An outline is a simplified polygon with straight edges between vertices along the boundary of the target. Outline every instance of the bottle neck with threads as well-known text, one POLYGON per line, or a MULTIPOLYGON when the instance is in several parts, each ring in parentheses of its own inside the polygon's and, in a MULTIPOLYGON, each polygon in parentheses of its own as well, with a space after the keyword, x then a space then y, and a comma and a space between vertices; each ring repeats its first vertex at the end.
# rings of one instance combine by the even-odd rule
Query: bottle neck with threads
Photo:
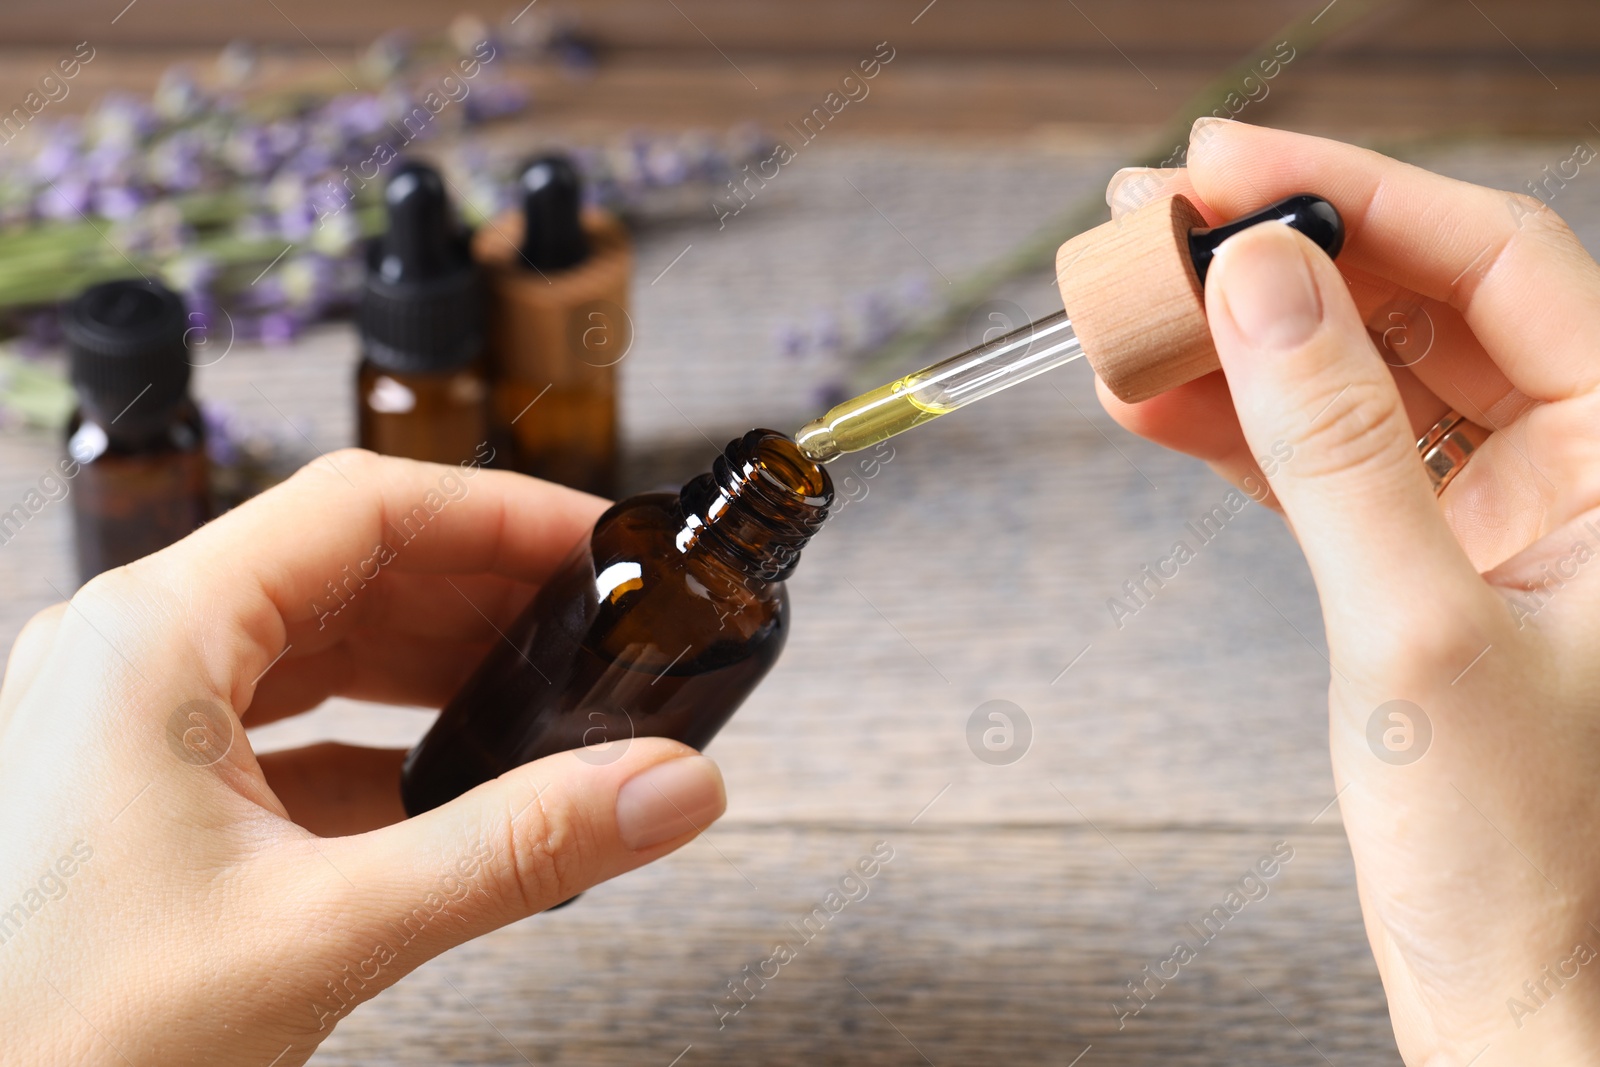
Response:
POLYGON ((756 583, 779 582, 792 575, 802 550, 825 521, 835 493, 827 470, 805 458, 791 439, 773 430, 756 429, 729 443, 714 463, 712 471, 687 482, 679 496, 684 523, 676 536, 676 547, 686 554, 707 553, 756 583))

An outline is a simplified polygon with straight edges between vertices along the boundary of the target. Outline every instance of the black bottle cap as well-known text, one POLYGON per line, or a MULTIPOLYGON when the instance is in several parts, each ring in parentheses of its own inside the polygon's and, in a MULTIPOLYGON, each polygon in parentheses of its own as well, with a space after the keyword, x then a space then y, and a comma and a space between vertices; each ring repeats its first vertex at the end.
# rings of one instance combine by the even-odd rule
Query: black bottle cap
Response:
POLYGON ((569 159, 559 154, 534 158, 524 166, 520 180, 524 221, 524 235, 520 252, 524 265, 530 269, 545 271, 567 270, 583 262, 590 254, 589 241, 581 225, 582 185, 580 176, 569 159))
POLYGON ((1344 241, 1344 224, 1336 208, 1324 198, 1311 194, 1297 194, 1285 198, 1255 212, 1216 227, 1193 229, 1189 236, 1190 252, 1202 285, 1216 250, 1225 240, 1243 230, 1268 221, 1280 222, 1298 231, 1318 245, 1331 258, 1337 258, 1344 241))
POLYGON ((162 409, 186 397, 191 372, 185 341, 188 319, 180 296, 158 283, 135 278, 95 284, 66 305, 61 314, 61 324, 68 347, 73 384, 96 406, 121 411, 138 399, 142 410, 162 409))
POLYGON ((398 373, 434 373, 465 366, 481 352, 484 339, 484 315, 481 285, 469 252, 469 236, 454 223, 440 172, 425 163, 410 161, 401 165, 388 181, 384 193, 388 224, 386 232, 368 246, 366 283, 358 313, 365 356, 376 365, 398 373))

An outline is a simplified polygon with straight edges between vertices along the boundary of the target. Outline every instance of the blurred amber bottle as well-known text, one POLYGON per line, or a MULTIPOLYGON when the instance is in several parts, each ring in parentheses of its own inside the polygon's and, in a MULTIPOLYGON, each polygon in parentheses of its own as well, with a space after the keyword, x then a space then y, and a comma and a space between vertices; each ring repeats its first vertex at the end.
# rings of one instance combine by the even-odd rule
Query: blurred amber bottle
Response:
POLYGON ((357 376, 358 435, 361 446, 384 454, 442 463, 480 461, 489 448, 488 387, 484 354, 483 290, 480 276, 470 257, 469 238, 453 219, 441 175, 427 164, 408 162, 398 168, 385 187, 386 232, 369 247, 366 280, 359 316, 362 357, 357 376))
POLYGON ((601 210, 583 207, 580 179, 567 159, 555 155, 533 160, 521 176, 522 207, 479 229, 474 239, 473 254, 484 270, 489 295, 488 328, 494 430, 507 467, 604 496, 615 494, 618 454, 617 367, 633 345, 633 327, 627 307, 632 261, 631 243, 621 222, 601 210))
POLYGON ((68 476, 74 516, 76 559, 80 582, 169 546, 202 525, 211 513, 202 415, 188 393, 190 374, 185 338, 189 323, 181 298, 158 283, 129 279, 94 285, 66 306, 61 317, 79 403, 67 426, 68 476))

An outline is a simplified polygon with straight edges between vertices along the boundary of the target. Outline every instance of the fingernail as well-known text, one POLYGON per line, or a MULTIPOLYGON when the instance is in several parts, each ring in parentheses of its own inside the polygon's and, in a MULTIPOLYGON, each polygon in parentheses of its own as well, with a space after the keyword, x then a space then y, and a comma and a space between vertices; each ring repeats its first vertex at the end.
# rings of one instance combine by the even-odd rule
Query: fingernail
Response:
POLYGON ((1221 245, 1208 282, 1221 285, 1222 301, 1240 333, 1257 347, 1265 349, 1291 349, 1303 344, 1319 328, 1323 313, 1321 300, 1299 239, 1288 229, 1269 223, 1229 239, 1221 245))
POLYGON ((619 837, 631 850, 642 850, 703 829, 723 813, 726 803, 723 782, 717 765, 708 758, 699 755, 672 760, 652 767, 626 781, 618 792, 616 814, 619 837))
POLYGON ((1108 182, 1106 201, 1114 219, 1155 199, 1164 182, 1155 168, 1129 167, 1117 170, 1108 182))

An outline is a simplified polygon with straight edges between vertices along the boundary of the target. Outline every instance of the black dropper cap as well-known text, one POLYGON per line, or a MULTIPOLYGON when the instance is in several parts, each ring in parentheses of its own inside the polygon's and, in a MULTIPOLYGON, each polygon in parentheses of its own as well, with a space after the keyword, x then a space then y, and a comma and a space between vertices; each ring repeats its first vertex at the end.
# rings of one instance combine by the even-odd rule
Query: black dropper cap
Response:
POLYGON ((190 374, 185 338, 187 327, 186 309, 180 296, 159 283, 138 279, 108 281, 92 286, 62 308, 61 325, 68 346, 72 381, 88 402, 98 409, 122 414, 138 399, 140 412, 160 412, 186 397, 190 374))
POLYGON ((529 269, 549 272, 567 270, 583 262, 590 256, 590 244, 581 224, 582 190, 581 177, 572 162, 563 155, 547 155, 530 160, 523 168, 520 181, 524 219, 524 235, 520 251, 523 264, 529 269))
POLYGON ((440 172, 426 164, 410 160, 394 171, 385 188, 387 231, 368 246, 366 283, 359 311, 359 324, 366 358, 382 368, 399 373, 437 373, 467 364, 480 353, 485 338, 482 288, 469 252, 469 236, 454 223, 440 172))
POLYGON ((1329 201, 1313 194, 1295 194, 1252 213, 1218 226, 1191 230, 1189 236, 1190 251, 1200 282, 1204 283, 1216 249, 1229 237, 1263 222, 1276 221, 1287 225, 1301 233, 1322 249, 1331 258, 1336 258, 1342 249, 1345 233, 1342 219, 1337 210, 1329 201))

